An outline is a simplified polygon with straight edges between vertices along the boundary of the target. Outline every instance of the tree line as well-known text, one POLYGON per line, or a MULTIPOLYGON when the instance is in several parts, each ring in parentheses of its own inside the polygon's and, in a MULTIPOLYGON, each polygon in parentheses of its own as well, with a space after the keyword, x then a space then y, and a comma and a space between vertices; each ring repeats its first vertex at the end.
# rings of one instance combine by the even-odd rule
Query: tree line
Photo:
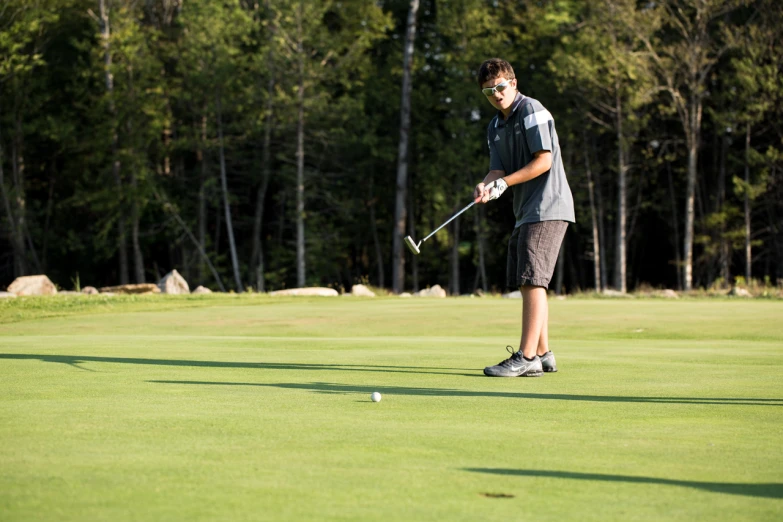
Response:
POLYGON ((410 256, 401 240, 406 234, 420 239, 470 201, 472 189, 487 171, 486 127, 493 113, 475 81, 482 60, 499 55, 514 66, 521 93, 539 99, 554 116, 578 217, 565 239, 553 286, 556 291, 615 289, 624 292, 644 284, 688 290, 758 280, 778 285, 783 276, 783 7, 777 0, 596 0, 589 2, 519 0, 3 0, 0 13, 0 287, 23 274, 47 273, 61 287, 153 282, 175 267, 191 282, 218 290, 259 291, 314 285, 348 289, 360 281, 399 292, 439 284, 456 294, 503 288, 507 241, 513 225, 510 196, 466 213, 428 241, 420 256, 410 256))

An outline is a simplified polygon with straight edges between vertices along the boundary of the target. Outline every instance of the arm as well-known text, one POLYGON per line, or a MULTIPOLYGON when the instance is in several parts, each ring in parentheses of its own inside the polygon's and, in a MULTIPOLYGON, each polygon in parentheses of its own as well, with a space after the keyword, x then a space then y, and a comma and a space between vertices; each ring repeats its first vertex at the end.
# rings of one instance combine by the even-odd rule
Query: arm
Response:
POLYGON ((474 191, 474 201, 477 203, 487 203, 490 199, 489 191, 485 190, 485 186, 494 181, 501 178, 505 181, 508 186, 520 184, 535 178, 546 172, 551 168, 552 162, 552 156, 550 151, 543 150, 535 153, 533 160, 521 169, 507 176, 504 176, 505 172, 501 170, 491 170, 486 176, 483 181, 477 185, 474 191))
POLYGON ((552 155, 550 151, 542 150, 535 153, 532 161, 519 170, 503 178, 509 186, 523 183, 533 179, 550 170, 552 163, 552 155))

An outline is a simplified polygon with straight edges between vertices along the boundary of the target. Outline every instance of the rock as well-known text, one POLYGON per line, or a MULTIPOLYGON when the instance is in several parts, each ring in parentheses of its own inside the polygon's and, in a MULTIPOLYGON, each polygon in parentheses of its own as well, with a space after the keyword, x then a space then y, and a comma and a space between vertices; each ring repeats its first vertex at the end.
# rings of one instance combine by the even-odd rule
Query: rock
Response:
POLYGON ((616 297, 629 298, 634 297, 628 293, 624 293, 613 289, 606 289, 602 291, 602 295, 609 297, 616 297))
POLYGON ((84 294, 91 295, 97 294, 99 293, 97 289, 96 288, 91 286, 87 286, 87 287, 82 288, 81 292, 84 294))
POLYGON ((190 289, 186 280, 179 274, 177 270, 173 270, 162 278, 158 284, 158 286, 161 292, 167 294, 190 294, 190 289))
POLYGON ((5 298, 16 298, 16 294, 12 294, 14 293, 0 291, 0 299, 5 298))
POLYGON ((200 285, 190 293, 194 294, 211 294, 212 292, 210 289, 200 285))
POLYGON ((661 291, 656 294, 660 297, 668 298, 672 298, 676 299, 680 297, 679 296, 676 291, 675 291, 671 289, 665 289, 661 291))
POLYGON ((731 296, 746 297, 752 297, 752 294, 746 289, 734 286, 727 294, 727 295, 731 296))
POLYGON ((46 275, 34 275, 32 276, 24 276, 16 278, 7 289, 8 292, 20 296, 30 296, 53 295, 57 295, 57 289, 46 275))
POLYGON ((81 292, 71 291, 59 291, 57 295, 83 295, 81 292))
POLYGON ((107 287, 103 287, 99 290, 101 294, 107 293, 122 294, 152 294, 161 292, 160 288, 157 285, 149 283, 143 284, 132 284, 107 287))
POLYGON ((416 295, 420 297, 430 297, 445 298, 446 294, 445 290, 439 285, 435 284, 433 287, 419 291, 416 295))
POLYGON ((375 297, 376 294, 364 285, 360 284, 356 284, 352 286, 351 295, 365 297, 375 297))
POLYGON ((335 289, 320 287, 311 287, 307 288, 299 288, 275 291, 270 293, 271 296, 326 296, 330 297, 339 295, 335 289))
POLYGON ((399 297, 404 298, 408 298, 412 297, 412 294, 408 292, 401 292, 403 293, 399 294, 399 297))
POLYGON ((502 298, 511 299, 521 299, 522 297, 521 291, 517 290, 506 294, 502 294, 502 298))

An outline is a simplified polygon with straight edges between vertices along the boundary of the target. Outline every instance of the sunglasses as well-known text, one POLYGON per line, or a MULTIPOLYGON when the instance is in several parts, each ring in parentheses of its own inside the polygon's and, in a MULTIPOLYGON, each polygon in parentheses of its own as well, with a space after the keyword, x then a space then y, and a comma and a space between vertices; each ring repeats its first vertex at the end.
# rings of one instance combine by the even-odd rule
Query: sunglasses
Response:
POLYGON ((493 95, 496 92, 503 92, 509 86, 510 82, 514 80, 512 79, 506 80, 497 85, 493 87, 487 88, 483 88, 482 91, 483 94, 488 97, 493 95))

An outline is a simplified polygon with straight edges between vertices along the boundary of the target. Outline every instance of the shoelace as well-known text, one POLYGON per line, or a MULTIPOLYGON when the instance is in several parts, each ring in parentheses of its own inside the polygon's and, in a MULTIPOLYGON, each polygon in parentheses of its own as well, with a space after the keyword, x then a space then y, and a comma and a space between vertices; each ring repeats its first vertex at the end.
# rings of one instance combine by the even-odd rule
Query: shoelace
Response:
POLYGON ((517 353, 518 352, 515 352, 512 346, 508 345, 507 345, 506 349, 511 355, 512 356, 508 358, 500 363, 499 364, 498 366, 503 365, 508 365, 508 364, 511 360, 517 353))

